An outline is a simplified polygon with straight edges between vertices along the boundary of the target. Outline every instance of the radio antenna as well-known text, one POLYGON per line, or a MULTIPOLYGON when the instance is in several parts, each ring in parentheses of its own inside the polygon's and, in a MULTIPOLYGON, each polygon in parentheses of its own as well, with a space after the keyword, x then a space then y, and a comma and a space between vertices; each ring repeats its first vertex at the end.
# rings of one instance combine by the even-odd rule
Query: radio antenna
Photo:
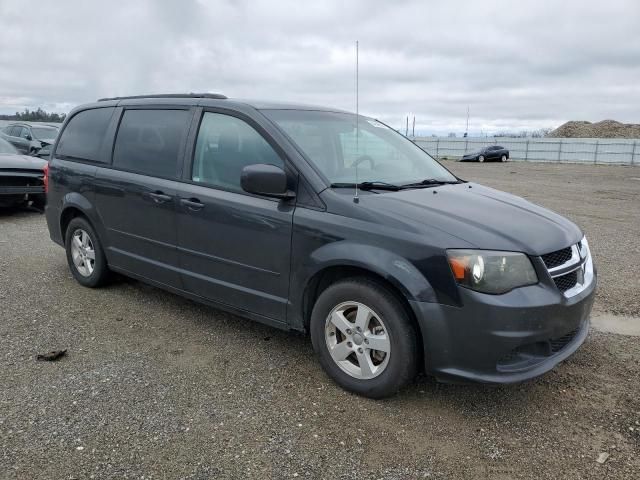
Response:
POLYGON ((353 199, 354 203, 359 203, 358 190, 358 185, 359 181, 358 176, 359 140, 359 43, 356 39, 356 150, 355 173, 355 195, 353 199))

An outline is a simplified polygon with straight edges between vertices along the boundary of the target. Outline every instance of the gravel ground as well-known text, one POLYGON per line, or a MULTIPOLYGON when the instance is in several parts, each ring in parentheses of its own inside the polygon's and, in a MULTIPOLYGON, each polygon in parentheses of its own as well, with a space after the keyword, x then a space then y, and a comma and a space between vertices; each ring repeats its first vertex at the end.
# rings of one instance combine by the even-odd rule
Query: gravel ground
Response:
MULTIPOLYGON (((520 385, 504 387, 439 385, 424 377, 392 399, 374 402, 344 392, 327 379, 314 359, 308 338, 275 330, 195 303, 127 279, 100 290, 85 289, 74 282, 66 267, 63 250, 49 241, 43 216, 28 212, 0 212, 0 478, 40 479, 101 478, 335 478, 339 479, 490 478, 640 478, 640 345, 637 337, 592 332, 585 345, 570 359, 542 378, 520 385), (56 363, 35 362, 36 354, 67 347, 68 355, 56 363), (610 454, 603 465, 595 461, 602 452, 610 454)), ((638 281, 632 271, 638 268, 639 199, 640 168, 515 164, 498 165, 446 164, 464 177, 516 193, 568 215, 588 233, 602 275, 596 309, 638 316, 638 281)))

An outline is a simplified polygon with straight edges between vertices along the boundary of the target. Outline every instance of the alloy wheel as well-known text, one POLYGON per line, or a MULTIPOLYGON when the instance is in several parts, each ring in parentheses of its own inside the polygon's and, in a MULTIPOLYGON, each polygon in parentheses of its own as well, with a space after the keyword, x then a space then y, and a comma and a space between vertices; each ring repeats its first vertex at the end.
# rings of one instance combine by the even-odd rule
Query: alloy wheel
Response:
POLYGON ((79 274, 87 278, 93 273, 95 266, 95 251, 92 239, 86 231, 82 229, 76 229, 72 235, 71 244, 71 254, 74 265, 79 274))
POLYGON ((326 320, 325 329, 325 342, 331 357, 339 368, 354 378, 359 379, 369 379, 377 377, 386 369, 389 361, 391 345, 387 329, 382 319, 370 307, 355 301, 342 303, 333 308, 326 320))

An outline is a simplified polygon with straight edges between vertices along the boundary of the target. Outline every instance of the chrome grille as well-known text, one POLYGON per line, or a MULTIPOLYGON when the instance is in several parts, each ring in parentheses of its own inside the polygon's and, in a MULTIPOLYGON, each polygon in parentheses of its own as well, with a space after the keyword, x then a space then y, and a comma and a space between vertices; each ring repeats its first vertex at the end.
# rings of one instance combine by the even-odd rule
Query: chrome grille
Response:
POLYGON ((568 247, 563 249, 540 256, 548 269, 554 268, 564 264, 568 262, 572 257, 572 247, 568 247))
POLYGON ((572 288, 577 284, 578 280, 578 273, 576 270, 565 275, 553 278, 554 282, 558 288, 563 293, 572 288))
POLYGON ((547 254, 541 255, 541 258, 547 269, 552 280, 557 288, 565 297, 569 298, 581 292, 592 282, 594 274, 593 264, 587 241, 584 237, 579 243, 570 246, 547 254))

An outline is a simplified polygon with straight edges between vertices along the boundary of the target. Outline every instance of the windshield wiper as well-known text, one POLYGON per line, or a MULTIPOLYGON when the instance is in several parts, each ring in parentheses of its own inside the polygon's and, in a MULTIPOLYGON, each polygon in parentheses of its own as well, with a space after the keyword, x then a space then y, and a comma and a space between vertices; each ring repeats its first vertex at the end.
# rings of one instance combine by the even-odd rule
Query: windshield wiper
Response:
POLYGON ((459 180, 447 181, 449 180, 441 180, 430 178, 423 180, 419 182, 404 184, 400 187, 405 188, 416 188, 443 185, 464 183, 459 180))
MULTIPOLYGON (((366 182, 357 183, 357 187, 362 190, 370 190, 375 189, 382 190, 397 191, 402 189, 404 187, 397 185, 381 181, 366 181, 366 182)), ((331 186, 333 188, 355 188, 356 184, 354 183, 346 183, 332 183, 331 186)))

